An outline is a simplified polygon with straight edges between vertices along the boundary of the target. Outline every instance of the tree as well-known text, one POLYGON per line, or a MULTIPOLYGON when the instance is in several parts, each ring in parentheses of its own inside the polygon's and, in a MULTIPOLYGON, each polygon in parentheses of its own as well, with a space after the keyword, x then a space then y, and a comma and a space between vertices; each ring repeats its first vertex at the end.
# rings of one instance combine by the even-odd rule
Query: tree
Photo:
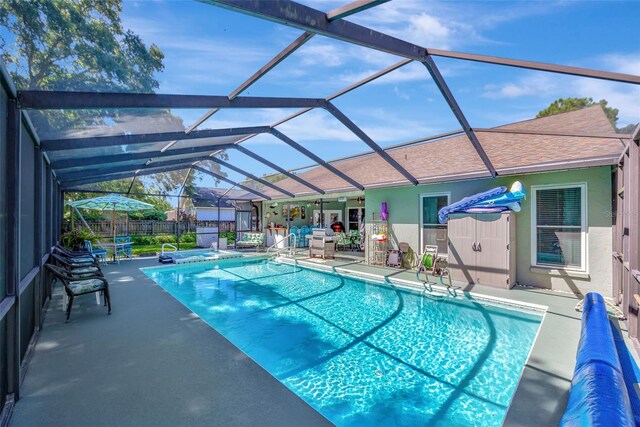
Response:
POLYGON ((596 103, 592 98, 559 98, 551 103, 548 107, 542 110, 537 114, 536 118, 544 117, 564 112, 577 110, 599 104, 601 105, 613 127, 616 128, 618 117, 618 109, 607 106, 608 102, 603 99, 596 103))
POLYGON ((635 124, 629 124, 621 128, 616 129, 619 133, 628 134, 633 134, 633 133, 638 125, 637 123, 635 124))
POLYGON ((6 27, 15 38, 14 48, 5 50, 6 40, 2 37, 0 44, 3 50, 2 57, 5 63, 12 68, 12 77, 19 88, 26 89, 94 91, 98 90, 151 92, 159 86, 153 74, 162 70, 164 55, 156 45, 146 46, 139 36, 123 28, 120 18, 122 0, 4 0, 0 5, 0 25, 6 27))
MULTIPOLYGON (((7 30, 0 33, 0 55, 19 89, 152 93, 160 86, 154 75, 163 70, 164 54, 157 45, 147 46, 139 36, 123 27, 120 17, 123 0, 4 0, 0 2, 0 26, 7 30)), ((139 133, 143 131, 163 132, 185 129, 182 119, 172 114, 169 110, 154 111, 142 110, 79 110, 35 112, 30 116, 40 136, 51 138, 73 137, 79 131, 96 134, 139 133)), ((143 180, 150 188, 169 192, 184 184, 184 174, 176 172, 162 174, 143 180)), ((186 185, 193 185, 197 179, 192 174, 186 185)), ((220 173, 218 165, 206 165, 213 171, 220 173)))

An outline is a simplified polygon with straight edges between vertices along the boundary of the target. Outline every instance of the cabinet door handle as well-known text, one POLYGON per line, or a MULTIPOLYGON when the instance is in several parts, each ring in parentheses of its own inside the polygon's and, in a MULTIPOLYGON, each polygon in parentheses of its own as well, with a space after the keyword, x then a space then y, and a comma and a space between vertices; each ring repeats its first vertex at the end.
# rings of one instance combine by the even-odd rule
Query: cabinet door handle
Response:
POLYGON ((477 251, 481 251, 482 249, 481 250, 481 246, 480 242, 477 242, 477 251))
POLYGON ((472 246, 472 250, 474 251, 478 251, 477 250, 476 242, 473 242, 472 246))

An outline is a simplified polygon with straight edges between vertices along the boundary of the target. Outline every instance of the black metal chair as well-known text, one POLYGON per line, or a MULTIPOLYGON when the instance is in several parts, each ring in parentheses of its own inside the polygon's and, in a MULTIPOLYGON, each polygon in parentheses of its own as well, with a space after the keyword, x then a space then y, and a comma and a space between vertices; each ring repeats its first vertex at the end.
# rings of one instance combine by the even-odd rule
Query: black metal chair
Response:
POLYGON ((95 256, 90 253, 86 251, 82 252, 75 252, 69 251, 62 247, 58 245, 54 247, 53 253, 66 260, 67 263, 72 265, 76 267, 81 266, 86 266, 90 265, 99 266, 99 260, 95 256))
POLYGON ((97 275, 104 276, 98 261, 94 263, 75 263, 70 259, 55 253, 52 253, 51 256, 57 265, 61 267, 65 270, 71 275, 79 278, 93 276, 97 275))
POLYGON ((64 269, 55 265, 47 263, 45 266, 55 277, 63 283, 67 295, 69 299, 66 312, 66 321, 68 321, 73 303, 75 297, 91 293, 100 292, 104 292, 104 305, 108 306, 108 314, 111 314, 111 305, 108 281, 103 276, 99 275, 84 277, 74 276, 64 269))

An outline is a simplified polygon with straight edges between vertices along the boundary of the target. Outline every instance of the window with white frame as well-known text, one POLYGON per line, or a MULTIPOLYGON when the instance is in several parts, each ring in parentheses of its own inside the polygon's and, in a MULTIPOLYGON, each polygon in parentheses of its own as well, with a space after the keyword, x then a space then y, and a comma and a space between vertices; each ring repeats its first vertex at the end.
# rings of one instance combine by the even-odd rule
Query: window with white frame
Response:
POLYGON ((533 222, 532 261, 534 265, 557 267, 586 271, 586 184, 573 184, 573 185, 532 187, 532 206, 534 211, 532 215, 533 222))
POLYGON ((439 193, 437 194, 424 194, 420 196, 421 222, 421 244, 420 251, 421 253, 425 245, 437 245, 439 253, 448 254, 447 237, 447 224, 440 224, 438 221, 438 211, 449 204, 449 193, 439 193))

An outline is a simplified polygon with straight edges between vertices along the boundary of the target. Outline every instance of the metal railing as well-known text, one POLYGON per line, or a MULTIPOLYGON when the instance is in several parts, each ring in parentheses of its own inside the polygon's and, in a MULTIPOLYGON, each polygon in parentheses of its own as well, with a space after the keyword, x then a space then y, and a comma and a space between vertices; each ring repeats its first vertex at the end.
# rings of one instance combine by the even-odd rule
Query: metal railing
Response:
POLYGON ((286 247, 282 248, 278 248, 278 249, 275 253, 276 255, 288 249, 289 251, 289 255, 292 255, 297 247, 297 235, 293 233, 289 233, 288 235, 284 236, 282 240, 275 243, 267 248, 266 253, 269 254, 271 249, 275 248, 279 243, 288 241, 287 240, 287 239, 293 237, 293 246, 289 245, 286 247))
POLYGON ((169 243, 163 243, 161 249, 161 255, 164 256, 165 254, 165 246, 167 246, 173 248, 174 250, 170 252, 177 252, 177 247, 169 243))

